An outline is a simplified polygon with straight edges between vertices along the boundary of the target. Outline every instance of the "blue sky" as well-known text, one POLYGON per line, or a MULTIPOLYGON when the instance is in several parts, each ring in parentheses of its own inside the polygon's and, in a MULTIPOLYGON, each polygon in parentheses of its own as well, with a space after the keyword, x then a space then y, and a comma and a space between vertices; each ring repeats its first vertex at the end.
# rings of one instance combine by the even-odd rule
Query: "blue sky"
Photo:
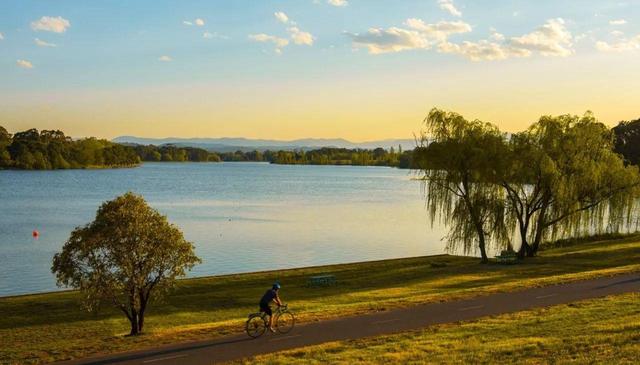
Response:
POLYGON ((394 1, 350 0, 338 7, 325 0, 257 1, 1 1, 0 10, 0 123, 11 130, 31 127, 67 129, 70 134, 112 137, 119 134, 170 135, 243 135, 274 138, 313 137, 346 137, 358 140, 383 137, 405 137, 418 130, 420 118, 432 105, 457 110, 472 118, 490 119, 508 130, 521 129, 542 113, 579 113, 590 108, 611 123, 617 119, 638 118, 640 113, 631 106, 640 95, 630 89, 640 81, 637 69, 640 44, 640 1, 519 1, 509 0, 487 1, 437 0, 394 1), (598 105, 603 98, 591 89, 601 88, 609 80, 619 86, 618 104, 598 105), (550 90, 547 96, 537 94, 512 98, 510 88, 544 90, 541 79, 550 90), (268 130, 258 130, 257 117, 268 123, 268 130), (175 123, 186 123, 186 128, 175 128, 175 123))

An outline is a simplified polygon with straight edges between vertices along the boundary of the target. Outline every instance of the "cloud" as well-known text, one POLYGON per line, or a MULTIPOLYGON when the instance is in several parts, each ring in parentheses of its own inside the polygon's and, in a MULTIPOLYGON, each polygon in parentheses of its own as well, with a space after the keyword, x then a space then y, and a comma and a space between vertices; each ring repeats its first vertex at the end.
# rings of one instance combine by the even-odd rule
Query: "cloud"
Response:
POLYGON ((183 20, 183 24, 189 26, 193 26, 193 22, 185 20, 184 22, 183 20))
POLYGON ((572 34, 566 29, 564 20, 562 18, 548 19, 545 24, 541 26, 534 31, 520 37, 513 37, 508 41, 509 47, 523 53, 537 51, 544 56, 560 56, 564 57, 572 54, 572 34))
POLYGON ((438 46, 438 50, 442 53, 453 53, 462 55, 473 61, 490 60, 501 60, 506 58, 509 56, 505 49, 501 44, 485 40, 483 40, 476 42, 471 42, 465 41, 460 44, 456 44, 447 42, 442 43, 438 46))
POLYGON ((42 47, 57 47, 57 45, 52 43, 49 43, 45 41, 38 39, 40 38, 35 38, 34 41, 37 46, 42 47))
POLYGON ((300 45, 309 45, 309 46, 313 45, 315 39, 311 33, 303 31, 296 27, 291 27, 287 29, 290 34, 291 38, 295 44, 300 45))
POLYGON ((266 43, 274 43, 275 47, 274 51, 279 54, 283 53, 282 52, 282 48, 286 47, 290 42, 286 39, 262 33, 258 34, 251 34, 248 36, 250 40, 257 42, 266 43))
POLYGON ((30 69, 34 68, 33 64, 30 61, 19 59, 16 62, 17 66, 22 67, 20 68, 30 69))
POLYGON ((199 26, 203 26, 205 25, 205 21, 202 19, 200 18, 198 18, 194 20, 195 25, 199 26))
POLYGON ((219 34, 216 32, 212 33, 208 31, 207 31, 203 33, 203 38, 207 39, 211 39, 215 38, 220 39, 229 39, 229 37, 225 35, 219 34))
MULTIPOLYGON (((291 25, 286 30, 289 34, 291 41, 296 45, 304 45, 311 46, 314 44, 315 38, 311 33, 301 30, 296 24, 296 22, 289 18, 284 12, 279 11, 274 13, 275 18, 281 23, 291 25)), ((248 36, 250 40, 265 43, 273 43, 275 46, 275 53, 281 54, 284 47, 289 46, 290 42, 288 39, 262 33, 257 34, 251 34, 248 36)))
POLYGON ((445 21, 429 24, 420 19, 410 18, 404 22, 405 27, 371 28, 365 33, 358 34, 346 33, 352 40, 353 46, 366 48, 370 54, 377 54, 397 52, 416 49, 430 49, 434 48, 441 53, 459 54, 472 61, 491 60, 500 60, 512 57, 529 57, 535 54, 564 57, 573 54, 573 35, 566 29, 564 20, 560 18, 550 19, 530 33, 515 37, 508 37, 494 29, 490 27, 490 39, 475 41, 464 41, 457 44, 448 40, 452 35, 468 33, 472 31, 472 27, 464 21, 445 21))
POLYGON ((445 41, 451 34, 466 33, 472 30, 470 25, 461 21, 457 21, 451 22, 443 21, 433 24, 427 24, 420 19, 410 18, 404 23, 409 29, 397 27, 391 27, 386 29, 378 28, 370 28, 366 33, 360 34, 346 33, 352 40, 354 47, 365 47, 370 54, 376 54, 389 53, 415 49, 429 49, 434 45, 445 41))
POLYGON ((497 31, 495 28, 490 28, 490 32, 491 34, 490 38, 495 41, 499 41, 500 42, 505 40, 505 36, 497 31))
POLYGON ((346 0, 327 0, 327 3, 333 6, 339 7, 343 7, 348 5, 348 1, 346 0))
POLYGON ((624 32, 616 30, 612 31, 611 30, 610 34, 615 37, 620 37, 624 35, 624 32))
POLYGON ((623 25, 627 23, 627 21, 623 19, 619 19, 615 20, 610 20, 609 23, 611 25, 623 25))
POLYGON ((457 17, 461 17, 462 13, 457 9, 453 3, 453 0, 438 0, 439 8, 448 12, 452 15, 457 17))
POLYGON ((0 40, 4 40, 4 37, 3 33, 0 32, 0 40))
POLYGON ((35 31, 46 31, 58 33, 64 33, 70 26, 70 22, 66 19, 59 16, 57 17, 43 16, 39 20, 31 22, 31 28, 35 31))
POLYGON ((490 60, 500 60, 512 57, 528 57, 536 53, 546 56, 554 56, 565 57, 573 54, 573 38, 570 32, 566 28, 564 24, 564 20, 560 18, 550 19, 544 24, 532 32, 518 37, 513 37, 506 39, 503 35, 496 37, 496 31, 492 29, 492 38, 494 41, 483 40, 476 42, 470 42, 466 41, 459 44, 455 44, 447 42, 440 45, 438 50, 443 53, 452 53, 459 54, 473 61, 490 60))
POLYGON ((159 61, 166 62, 171 62, 172 60, 172 58, 170 56, 164 55, 158 58, 159 61))
POLYGON ((278 11, 279 12, 275 12, 274 15, 278 21, 285 24, 288 23, 289 19, 288 17, 284 12, 278 11))
POLYGON ((597 50, 604 52, 622 52, 636 50, 640 49, 640 34, 630 39, 624 39, 626 38, 616 40, 615 42, 609 43, 602 41, 597 41, 595 45, 597 50))

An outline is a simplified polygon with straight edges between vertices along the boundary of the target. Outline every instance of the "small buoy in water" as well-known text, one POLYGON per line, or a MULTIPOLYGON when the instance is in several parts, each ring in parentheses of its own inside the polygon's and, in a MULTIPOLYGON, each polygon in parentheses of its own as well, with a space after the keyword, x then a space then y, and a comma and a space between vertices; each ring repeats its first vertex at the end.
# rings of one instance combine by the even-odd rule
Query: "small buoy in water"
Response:
POLYGON ((38 230, 33 230, 32 234, 33 238, 37 239, 38 238, 40 234, 39 234, 38 230))

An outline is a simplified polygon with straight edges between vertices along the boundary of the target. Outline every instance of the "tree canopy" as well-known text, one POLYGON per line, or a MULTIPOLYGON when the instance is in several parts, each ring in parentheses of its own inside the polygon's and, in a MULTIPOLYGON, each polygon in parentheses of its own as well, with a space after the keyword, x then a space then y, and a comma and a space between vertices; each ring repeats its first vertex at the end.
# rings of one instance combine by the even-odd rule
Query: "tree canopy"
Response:
POLYGON ((421 177, 425 184, 426 202, 432 226, 436 219, 449 226, 448 245, 451 250, 462 244, 466 253, 475 247, 479 248, 483 263, 488 261, 486 246, 491 238, 498 239, 506 237, 503 222, 504 207, 503 192, 494 182, 495 169, 494 163, 501 152, 504 137, 496 126, 476 120, 468 121, 458 114, 433 108, 425 120, 425 129, 421 136, 421 145, 416 150, 414 158, 416 164, 421 170, 421 177))
POLYGON ((0 168, 31 169, 43 170, 48 169, 60 169, 98 167, 117 167, 136 166, 140 160, 131 148, 104 140, 93 138, 88 138, 77 140, 73 140, 62 132, 58 130, 42 130, 30 129, 26 131, 18 132, 11 136, 4 128, 0 127, 0 168))
POLYGON ((61 252, 54 255, 52 271, 56 276, 58 285, 76 288, 82 292, 86 309, 97 310, 102 303, 109 303, 119 309, 125 314, 131 325, 131 335, 136 335, 143 330, 145 313, 150 299, 161 297, 176 281, 201 260, 194 253, 193 244, 185 240, 181 231, 175 226, 168 222, 167 218, 148 206, 142 197, 128 193, 111 201, 105 202, 98 210, 94 221, 85 226, 76 228, 64 245, 61 252))
POLYGON ((465 251, 477 245, 486 263, 485 245, 492 243, 504 248, 512 248, 513 232, 518 232, 520 240, 519 257, 535 256, 543 239, 574 236, 592 232, 617 232, 621 229, 635 227, 634 216, 638 208, 637 203, 640 175, 637 167, 625 165, 623 158, 614 150, 613 132, 588 112, 582 116, 568 115, 542 117, 525 131, 513 134, 508 138, 493 125, 479 121, 468 121, 458 114, 433 108, 426 119, 420 147, 414 153, 424 181, 427 205, 431 220, 437 219, 449 226, 448 242, 451 249, 463 244, 465 251))

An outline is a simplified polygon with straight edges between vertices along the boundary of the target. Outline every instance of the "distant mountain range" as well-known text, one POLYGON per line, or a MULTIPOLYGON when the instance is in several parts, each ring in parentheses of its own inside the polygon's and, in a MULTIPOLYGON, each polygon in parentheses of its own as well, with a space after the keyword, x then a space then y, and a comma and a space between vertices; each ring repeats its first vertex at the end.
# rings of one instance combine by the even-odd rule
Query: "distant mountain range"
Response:
POLYGON ((157 145, 163 145, 170 144, 183 147, 196 147, 217 152, 225 152, 241 150, 243 152, 255 150, 263 151, 268 150, 308 150, 324 147, 373 149, 379 147, 387 149, 391 147, 397 148, 400 144, 404 150, 409 150, 415 148, 415 141, 412 139, 392 139, 364 142, 352 142, 341 138, 333 139, 321 139, 311 138, 286 141, 279 140, 236 138, 146 138, 131 136, 121 136, 113 139, 113 142, 124 144, 157 145))

